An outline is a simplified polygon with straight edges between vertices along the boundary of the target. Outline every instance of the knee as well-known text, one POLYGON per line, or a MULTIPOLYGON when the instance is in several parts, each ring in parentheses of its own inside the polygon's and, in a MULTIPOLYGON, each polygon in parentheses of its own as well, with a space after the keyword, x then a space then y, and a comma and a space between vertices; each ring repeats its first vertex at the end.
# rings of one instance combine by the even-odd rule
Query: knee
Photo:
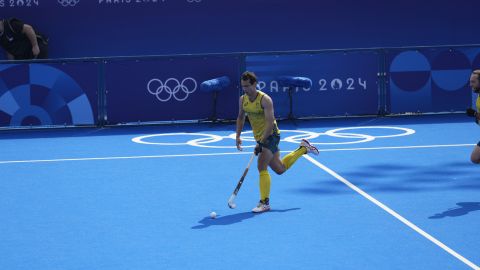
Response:
POLYGON ((474 149, 471 154, 471 158, 470 159, 473 164, 480 164, 480 146, 476 145, 474 149))
POLYGON ((267 167, 262 166, 258 166, 260 167, 257 167, 258 172, 261 173, 263 171, 267 170, 267 167))
POLYGON ((471 162, 474 164, 480 164, 480 159, 472 156, 471 158, 471 162))
MULTIPOLYGON (((271 168, 274 173, 275 171, 275 174, 280 175, 284 173, 284 171, 277 169, 271 168)), ((258 171, 261 172, 261 170, 258 171)))
POLYGON ((282 168, 278 168, 274 169, 274 172, 278 175, 282 175, 285 171, 286 173, 286 168, 284 167, 280 167, 282 168))

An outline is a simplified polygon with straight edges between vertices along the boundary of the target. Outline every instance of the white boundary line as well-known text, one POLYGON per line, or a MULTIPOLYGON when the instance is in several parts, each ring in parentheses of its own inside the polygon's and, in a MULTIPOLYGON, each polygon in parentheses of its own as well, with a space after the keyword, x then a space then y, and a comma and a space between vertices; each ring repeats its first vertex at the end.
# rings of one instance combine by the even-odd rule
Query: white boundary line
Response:
POLYGON ((232 153, 218 153, 196 154, 183 154, 161 155, 156 155, 134 156, 118 156, 108 157, 86 158, 78 158, 58 159, 54 159, 32 160, 27 160, 5 161, 0 161, 0 164, 25 163, 37 163, 54 162, 77 161, 86 161, 107 160, 111 160, 134 159, 140 159, 159 158, 182 157, 208 156, 229 155, 247 154, 251 154, 251 152, 238 153, 234 152, 232 153))
POLYGON ((378 147, 358 148, 344 148, 324 149, 320 149, 319 152, 342 151, 349 151, 370 150, 378 150, 399 149, 408 149, 429 148, 433 148, 450 147, 454 147, 473 146, 477 144, 448 144, 444 145, 427 145, 407 146, 396 146, 378 147))
POLYGON ((308 155, 302 156, 312 163, 340 181, 385 211, 390 214, 403 223, 415 231, 435 244, 453 256, 473 269, 480 270, 480 267, 476 265, 444 244, 426 232, 421 229, 417 226, 390 208, 374 198, 350 182, 332 170, 308 155))
MULTIPOLYGON (((109 160, 138 159, 160 158, 181 157, 209 156, 234 155, 247 154, 251 154, 250 150, 243 152, 235 152, 217 153, 195 154, 183 154, 161 155, 153 155, 131 156, 123 156, 101 157, 74 158, 56 159, 48 159, 26 160, 12 160, 0 161, 0 164, 30 163, 39 163, 56 162, 79 161, 86 161, 109 160)), ((476 144, 448 144, 446 145, 429 145, 407 146, 397 146, 381 147, 359 148, 343 148, 325 149, 321 149, 320 152, 347 151, 374 150, 402 149, 428 148, 455 147, 473 146, 476 144)), ((283 152, 292 152, 290 151, 280 151, 283 152)))

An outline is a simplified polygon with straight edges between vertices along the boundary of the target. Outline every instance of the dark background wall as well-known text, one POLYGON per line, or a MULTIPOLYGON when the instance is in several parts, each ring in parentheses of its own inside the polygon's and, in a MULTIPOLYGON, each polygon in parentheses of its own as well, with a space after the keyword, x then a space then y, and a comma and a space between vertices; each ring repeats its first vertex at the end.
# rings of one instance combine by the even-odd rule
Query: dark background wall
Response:
POLYGON ((434 45, 480 44, 480 32, 478 28, 478 19, 479 2, 471 0, 453 1, 448 0, 430 1, 406 0, 402 1, 366 0, 362 1, 344 0, 171 0, 0 0, 0 12, 2 17, 16 17, 32 25, 38 30, 47 34, 51 38, 50 57, 55 58, 121 56, 171 54, 211 53, 298 50, 308 50, 350 48, 392 47, 434 45))

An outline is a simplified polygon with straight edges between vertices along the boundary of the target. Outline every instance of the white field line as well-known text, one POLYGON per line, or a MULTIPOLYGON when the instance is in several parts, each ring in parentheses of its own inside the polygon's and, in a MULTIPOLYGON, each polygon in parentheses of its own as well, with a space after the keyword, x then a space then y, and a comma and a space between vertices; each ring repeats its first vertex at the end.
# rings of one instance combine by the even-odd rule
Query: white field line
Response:
POLYGON ((473 269, 480 270, 480 267, 476 265, 464 257, 441 242, 417 226, 393 210, 350 182, 346 179, 313 158, 307 155, 302 156, 335 178, 379 207, 403 223, 444 250, 453 256, 473 269))
MULTIPOLYGON (((72 158, 52 159, 43 159, 21 160, 8 160, 0 161, 0 164, 30 163, 64 162, 73 161, 87 161, 110 160, 137 159, 167 158, 180 157, 214 156, 233 155, 250 154, 250 151, 245 151, 243 152, 235 152, 215 153, 193 154, 183 154, 161 155, 151 155, 129 156, 121 156, 99 157, 72 158)), ((347 151, 375 150, 402 149, 429 148, 454 147, 458 147, 473 146, 476 144, 448 144, 444 145, 428 145, 406 146, 393 146, 381 147, 359 148, 341 148, 325 149, 321 149, 320 152, 347 151)), ((284 152, 291 152, 289 151, 281 151, 284 152)))

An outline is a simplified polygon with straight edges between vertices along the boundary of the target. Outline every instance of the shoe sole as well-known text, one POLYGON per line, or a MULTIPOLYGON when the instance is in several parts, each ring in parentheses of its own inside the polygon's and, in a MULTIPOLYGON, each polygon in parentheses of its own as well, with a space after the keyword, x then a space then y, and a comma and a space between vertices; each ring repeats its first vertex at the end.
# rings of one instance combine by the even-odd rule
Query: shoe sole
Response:
POLYGON ((259 211, 257 212, 252 210, 252 213, 258 214, 270 211, 270 207, 269 209, 261 211, 259 211))
POLYGON ((311 153, 317 155, 319 155, 319 151, 318 148, 317 148, 309 143, 307 140, 303 139, 302 138, 302 143, 303 141, 306 145, 307 146, 303 145, 301 145, 307 148, 307 153, 309 149, 309 148, 314 150, 310 150, 311 153))

